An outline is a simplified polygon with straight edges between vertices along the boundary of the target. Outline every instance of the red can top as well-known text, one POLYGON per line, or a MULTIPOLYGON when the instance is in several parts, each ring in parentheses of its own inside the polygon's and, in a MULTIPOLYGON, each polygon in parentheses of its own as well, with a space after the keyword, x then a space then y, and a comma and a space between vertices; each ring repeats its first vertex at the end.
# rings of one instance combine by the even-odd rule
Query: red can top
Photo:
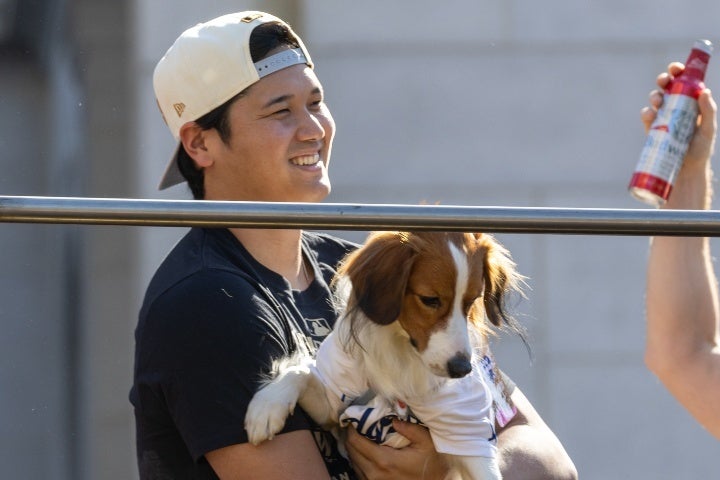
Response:
POLYGON ((713 50, 712 42, 705 40, 697 40, 694 44, 685 64, 685 70, 672 81, 666 89, 667 93, 687 95, 696 98, 705 87, 704 83, 704 79, 708 63, 713 50))

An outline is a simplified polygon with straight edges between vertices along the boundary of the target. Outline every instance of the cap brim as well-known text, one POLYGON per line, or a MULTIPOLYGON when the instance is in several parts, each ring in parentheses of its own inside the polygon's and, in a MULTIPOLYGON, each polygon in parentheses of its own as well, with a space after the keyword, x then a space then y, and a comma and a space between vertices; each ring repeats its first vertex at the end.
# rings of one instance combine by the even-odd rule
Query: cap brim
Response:
POLYGON ((179 142, 174 153, 169 162, 158 186, 159 191, 182 183, 186 181, 179 169, 177 161, 178 152, 180 148, 179 142))

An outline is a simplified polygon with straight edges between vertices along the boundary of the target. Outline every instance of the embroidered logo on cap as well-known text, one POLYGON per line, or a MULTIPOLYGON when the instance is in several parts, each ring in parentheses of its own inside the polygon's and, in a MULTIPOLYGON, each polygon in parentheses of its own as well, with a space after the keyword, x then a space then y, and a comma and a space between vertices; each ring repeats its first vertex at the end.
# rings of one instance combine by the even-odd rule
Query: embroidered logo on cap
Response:
POLYGON ((174 103, 173 106, 179 118, 180 117, 181 117, 186 107, 184 103, 174 103))

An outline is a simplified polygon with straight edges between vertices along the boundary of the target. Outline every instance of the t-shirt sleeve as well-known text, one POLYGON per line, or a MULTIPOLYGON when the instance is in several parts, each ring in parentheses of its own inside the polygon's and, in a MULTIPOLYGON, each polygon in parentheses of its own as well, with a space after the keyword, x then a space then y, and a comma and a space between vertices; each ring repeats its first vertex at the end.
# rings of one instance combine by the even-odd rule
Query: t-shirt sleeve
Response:
MULTIPOLYGON (((246 409, 259 384, 262 374, 268 372, 273 360, 289 353, 290 347, 278 312, 244 279, 231 273, 199 273, 187 279, 159 297, 151 307, 143 332, 143 358, 138 359, 138 382, 147 384, 153 392, 160 392, 171 416, 195 460, 208 452, 229 445, 247 442, 244 420, 246 409)), ((287 419, 283 432, 309 428, 308 420, 299 409, 287 419)))
POLYGON ((443 384, 438 390, 410 406, 419 419, 428 426, 437 452, 455 455, 475 455, 487 457, 495 457, 497 450, 497 444, 492 412, 492 399, 487 385, 481 377, 481 373, 475 370, 470 374, 460 379, 452 379, 443 384))

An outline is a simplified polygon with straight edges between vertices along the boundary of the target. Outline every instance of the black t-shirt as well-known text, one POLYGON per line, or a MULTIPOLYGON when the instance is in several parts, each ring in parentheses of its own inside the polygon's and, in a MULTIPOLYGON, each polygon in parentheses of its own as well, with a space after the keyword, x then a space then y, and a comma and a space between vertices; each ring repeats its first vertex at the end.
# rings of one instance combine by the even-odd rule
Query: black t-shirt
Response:
MULTIPOLYGON (((338 314, 332 306, 329 284, 339 261, 357 245, 328 235, 303 232, 302 250, 314 270, 315 281, 303 292, 293 290, 284 278, 257 262, 227 229, 192 229, 176 246, 158 269, 147 290, 135 335, 136 344, 134 378, 130 399, 135 411, 138 461, 141 479, 217 479, 204 457, 206 452, 247 441, 243 418, 261 375, 269 371, 272 360, 294 352, 300 340, 317 346, 333 327, 338 314)), ((346 460, 339 455, 333 437, 319 427, 298 407, 287 421, 283 432, 310 429, 334 479, 355 478, 346 460)))

